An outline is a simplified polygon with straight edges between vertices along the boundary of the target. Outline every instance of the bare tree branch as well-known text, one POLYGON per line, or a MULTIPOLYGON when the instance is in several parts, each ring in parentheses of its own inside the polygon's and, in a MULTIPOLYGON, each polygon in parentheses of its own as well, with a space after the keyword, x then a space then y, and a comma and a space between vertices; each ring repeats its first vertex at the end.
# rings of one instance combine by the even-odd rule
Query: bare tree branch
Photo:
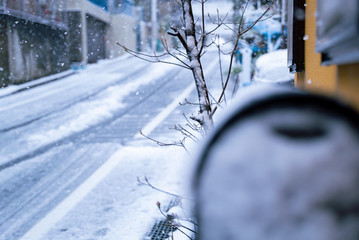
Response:
POLYGON ((157 55, 155 52, 154 55, 145 54, 140 52, 134 51, 130 49, 119 43, 116 43, 124 49, 124 51, 135 57, 148 62, 155 63, 161 63, 173 65, 181 67, 186 69, 190 69, 189 65, 184 63, 183 61, 180 61, 180 64, 178 63, 167 61, 162 60, 159 58, 167 56, 173 56, 169 53, 165 53, 160 55, 157 55))
POLYGON ((184 38, 178 30, 179 29, 175 27, 171 27, 171 28, 174 32, 175 33, 168 32, 169 35, 177 37, 180 41, 182 45, 185 49, 187 51, 188 51, 188 47, 186 42, 184 38))
MULTIPOLYGON (((265 14, 269 11, 273 4, 274 4, 275 0, 272 0, 272 2, 270 4, 260 17, 255 21, 247 28, 243 31, 241 31, 242 26, 241 25, 240 23, 238 32, 240 33, 236 36, 235 45, 235 47, 234 47, 230 57, 230 64, 228 73, 227 78, 225 82, 224 88, 223 88, 220 96, 218 100, 219 104, 221 102, 224 96, 224 94, 228 85, 229 80, 230 78, 233 62, 234 56, 237 50, 239 42, 240 37, 254 27, 255 24, 262 19, 265 14)), ((213 110, 212 114, 216 113, 217 107, 213 110)))
POLYGON ((199 116, 195 118, 204 128, 206 132, 213 127, 213 121, 211 113, 212 111, 208 94, 208 90, 204 76, 202 63, 200 57, 201 56, 200 51, 196 37, 196 34, 192 9, 192 4, 191 0, 181 0, 182 5, 184 24, 185 22, 184 29, 187 46, 188 47, 187 54, 189 58, 191 64, 191 68, 195 83, 199 102, 199 116))
POLYGON ((199 106, 199 103, 195 103, 188 101, 185 97, 184 102, 184 103, 182 102, 178 103, 182 106, 187 105, 192 105, 199 106))
POLYGON ((190 66, 179 58, 178 56, 171 51, 169 47, 165 37, 162 37, 161 40, 162 45, 167 53, 175 59, 181 63, 185 66, 188 68, 186 69, 190 69, 190 66))
POLYGON ((156 143, 157 145, 162 146, 172 146, 183 147, 188 153, 188 151, 184 144, 185 139, 179 140, 180 141, 175 141, 171 143, 165 143, 154 139, 146 135, 140 130, 139 132, 141 135, 149 140, 150 140, 156 143))
MULTIPOLYGON (((183 234, 188 238, 193 240, 190 236, 181 230, 180 227, 181 227, 195 234, 197 234, 196 231, 193 230, 183 225, 178 221, 181 219, 178 219, 177 215, 172 214, 172 215, 167 214, 162 211, 160 202, 157 202, 156 204, 161 214, 165 217, 167 221, 170 225, 168 226, 170 226, 181 232, 183 234), (175 222, 175 219, 177 219, 177 222, 175 222)), ((197 225, 195 222, 191 221, 190 221, 192 224, 197 225)))
POLYGON ((276 1, 274 0, 271 3, 259 18, 253 22, 250 26, 245 29, 244 31, 240 32, 240 35, 243 35, 244 34, 253 28, 264 16, 270 9, 274 3, 276 1))
POLYGON ((208 16, 211 22, 217 26, 206 34, 209 35, 213 33, 224 24, 225 21, 228 16, 228 14, 227 12, 223 19, 220 18, 218 8, 217 10, 217 22, 213 20, 211 16, 210 15, 209 13, 208 16))
MULTIPOLYGON (((175 38, 179 41, 184 50, 177 48, 179 47, 171 48, 164 36, 160 39, 165 53, 159 54, 155 53, 152 55, 133 51, 118 43, 126 52, 136 57, 149 62, 158 63, 166 63, 182 67, 191 70, 196 87, 198 100, 197 104, 190 103, 186 100, 186 104, 190 104, 198 106, 199 110, 197 116, 191 116, 190 119, 201 126, 206 132, 213 127, 213 116, 220 105, 222 101, 226 102, 226 91, 232 72, 235 54, 238 50, 241 37, 255 26, 260 21, 264 20, 266 15, 276 0, 272 0, 261 16, 253 22, 249 23, 244 22, 246 12, 251 0, 246 0, 244 5, 241 8, 241 13, 237 27, 233 28, 226 21, 228 13, 222 18, 217 8, 217 17, 213 19, 209 13, 208 18, 215 26, 210 30, 206 29, 205 6, 206 0, 174 0, 182 7, 182 17, 179 18, 183 26, 172 26, 167 34, 175 38), (206 53, 205 49, 214 44, 218 47, 218 59, 220 66, 220 77, 222 88, 219 98, 214 98, 208 89, 201 61, 202 56, 206 53), (226 53, 216 41, 219 40, 219 36, 215 35, 215 40, 211 39, 211 43, 207 43, 207 39, 214 35, 221 26, 224 26, 234 33, 235 36, 233 49, 226 53), (221 54, 225 55, 229 55, 228 75, 224 78, 223 74, 221 54), (198 19, 194 19, 192 8, 192 2, 199 2, 201 9, 201 15, 198 19), (175 61, 173 62, 163 59, 168 56, 172 57, 175 61)), ((162 146, 183 146, 184 138, 182 141, 171 143, 163 143, 145 136, 147 138, 162 146)), ((184 127, 179 125, 174 128, 181 132, 185 137, 194 140, 193 136, 186 131, 184 127)), ((193 125, 188 125, 192 130, 198 128, 193 125)))
POLYGON ((194 134, 190 132, 179 124, 177 125, 175 125, 174 130, 180 131, 186 138, 189 138, 195 142, 197 142, 198 144, 199 140, 194 134))
POLYGON ((196 132, 199 132, 202 136, 204 135, 202 130, 200 126, 199 124, 199 126, 190 121, 184 113, 183 115, 187 122, 186 126, 187 126, 191 129, 196 132))
POLYGON ((244 13, 245 15, 246 10, 248 7, 250 0, 248 0, 246 3, 241 15, 241 18, 239 22, 238 33, 237 33, 238 35, 241 31, 243 26, 244 17, 244 13))
POLYGON ((138 177, 137 176, 137 180, 139 184, 147 186, 153 189, 166 194, 180 199, 185 199, 193 201, 194 199, 189 197, 185 197, 180 195, 174 194, 169 192, 156 187, 150 183, 148 179, 146 178, 148 177, 144 177, 144 181, 143 181, 138 177))
MULTIPOLYGON (((223 90, 224 87, 223 72, 222 68, 221 55, 220 43, 216 44, 218 49, 218 55, 220 70, 220 75, 222 87, 223 90)), ((224 101, 226 104, 226 98, 224 93, 224 101)), ((217 35, 218 40, 219 42, 219 35, 217 35)))
POLYGON ((205 25, 205 20, 204 5, 206 1, 207 0, 201 0, 201 11, 202 27, 202 31, 201 42, 201 46, 199 52, 200 56, 201 55, 204 47, 206 38, 205 25))

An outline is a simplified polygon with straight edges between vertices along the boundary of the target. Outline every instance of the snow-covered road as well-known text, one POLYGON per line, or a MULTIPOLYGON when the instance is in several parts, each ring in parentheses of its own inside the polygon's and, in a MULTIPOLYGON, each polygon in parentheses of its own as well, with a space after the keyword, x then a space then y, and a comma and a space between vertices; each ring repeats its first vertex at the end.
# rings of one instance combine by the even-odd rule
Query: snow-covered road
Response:
MULTIPOLYGON (((0 239, 68 239, 141 239, 153 222, 153 218, 157 213, 155 204, 158 200, 168 202, 170 198, 137 184, 136 177, 141 176, 149 176, 157 185, 177 191, 185 171, 180 171, 181 166, 188 165, 188 155, 181 149, 171 149, 168 157, 169 150, 158 147, 148 140, 135 138, 139 130, 144 128, 150 136, 163 139, 176 140, 179 134, 167 129, 177 123, 186 121, 180 115, 195 111, 194 106, 189 105, 178 107, 177 103, 185 98, 195 101, 196 97, 190 72, 172 65, 151 64, 134 58, 123 57, 118 59, 102 61, 68 77, 9 95, 0 93, 0 144, 0 239)), ((211 76, 211 80, 220 86, 218 68, 209 53, 206 73, 211 76)))

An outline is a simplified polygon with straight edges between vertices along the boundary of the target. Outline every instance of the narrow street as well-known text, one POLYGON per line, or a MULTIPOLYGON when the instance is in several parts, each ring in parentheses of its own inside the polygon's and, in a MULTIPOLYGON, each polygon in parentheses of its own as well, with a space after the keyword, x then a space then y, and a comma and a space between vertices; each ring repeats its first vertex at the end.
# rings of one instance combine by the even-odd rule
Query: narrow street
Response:
MULTIPOLYGON (((122 146, 131 145, 136 134, 147 125, 181 95, 194 102, 197 100, 194 88, 188 87, 193 85, 191 72, 172 65, 153 64, 130 57, 124 57, 117 59, 104 61, 94 65, 90 65, 84 70, 59 80, 0 97, 0 193, 1 197, 0 208, 0 240, 19 239, 73 192, 110 158, 122 146), (182 95, 185 91, 190 92, 190 96, 182 95)), ((196 106, 192 105, 177 106, 169 111, 155 125, 150 127, 149 136, 157 138, 164 136, 179 135, 168 129, 177 123, 184 122, 183 113, 188 114, 196 111, 196 106)), ((208 53, 204 61, 209 68, 205 70, 206 75, 211 76, 209 85, 215 88, 220 86, 218 65, 215 53, 208 53)), ((131 192, 122 192, 123 199, 131 192)))

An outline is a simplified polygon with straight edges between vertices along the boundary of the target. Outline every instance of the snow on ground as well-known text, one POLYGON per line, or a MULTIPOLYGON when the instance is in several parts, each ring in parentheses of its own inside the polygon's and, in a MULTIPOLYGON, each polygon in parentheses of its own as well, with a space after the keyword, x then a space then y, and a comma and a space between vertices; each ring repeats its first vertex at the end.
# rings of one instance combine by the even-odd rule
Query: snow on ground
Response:
MULTIPOLYGON (((160 201, 164 207, 175 198, 138 183, 137 178, 147 177, 152 184, 164 190, 186 196, 184 185, 185 179, 189 179, 186 166, 190 165, 190 158, 188 154, 183 148, 175 147, 159 147, 149 140, 136 138, 134 141, 125 146, 120 147, 118 151, 88 179, 23 236, 21 240, 46 239, 105 239, 112 240, 116 239, 127 240, 143 239, 146 233, 150 230, 156 219, 163 219, 155 202, 160 201)), ((137 90, 140 85, 152 83, 169 72, 175 66, 167 65, 152 65, 152 74, 132 79, 126 83, 108 88, 102 95, 107 97, 91 101, 84 104, 80 103, 73 107, 80 114, 73 114, 74 119, 60 126, 46 128, 28 138, 35 144, 40 144, 55 141, 95 124, 105 118, 124 104, 124 99, 129 93, 137 90)), ((172 103, 155 117, 153 121, 143 128, 149 132, 158 126, 175 108, 172 103)), ((193 90, 193 86, 189 86, 179 98, 184 98, 193 90)), ((174 141, 172 136, 161 136, 161 140, 168 142, 174 141)), ((90 66, 91 70, 96 71, 103 68, 101 64, 90 66)), ((110 77, 102 72, 101 78, 110 77)), ((179 100, 175 99, 174 102, 177 107, 179 100)))
POLYGON ((259 57, 256 61, 255 66, 255 72, 254 76, 253 81, 257 82, 270 83, 282 82, 294 79, 294 75, 289 72, 289 68, 287 66, 287 49, 283 49, 275 51, 263 55, 259 57))
MULTIPOLYGON (((79 112, 79 115, 73 115, 75 118, 66 121, 66 123, 60 126, 56 126, 55 128, 45 130, 29 137, 27 141, 42 145, 42 144, 55 141, 71 135, 77 132, 80 132, 100 122, 104 119, 112 116, 112 114, 120 108, 125 107, 125 98, 131 93, 136 91, 139 87, 153 82, 160 79, 176 67, 172 65, 157 65, 152 66, 151 74, 132 79, 130 82, 110 87, 102 95, 107 96, 99 100, 93 100, 78 104, 74 106, 75 110, 71 109, 71 111, 79 112)), ((106 79, 111 76, 101 73, 101 78, 106 79)))
MULTIPOLYGON (((76 70, 74 69, 70 69, 59 73, 50 75, 21 84, 17 85, 12 85, 2 88, 0 88, 0 97, 13 93, 22 89, 31 88, 37 85, 41 85, 54 80, 66 77, 75 73, 81 73, 81 69, 76 70)), ((103 70, 103 67, 109 64, 117 64, 122 62, 130 57, 130 55, 125 55, 112 59, 104 59, 99 61, 95 64, 90 64, 83 67, 83 69, 86 69, 86 72, 91 71, 92 73, 95 72, 100 69, 103 70)))
MULTIPOLYGON (((137 139, 127 146, 123 146, 101 167, 87 180, 27 233, 21 240, 48 239, 58 240, 69 239, 101 239, 112 240, 116 239, 127 240, 143 239, 156 219, 163 219, 155 202, 160 201, 164 207, 171 201, 173 197, 137 183, 137 178, 147 177, 152 184, 164 190, 186 196, 190 196, 186 191, 187 182, 190 178, 188 168, 193 164, 190 155, 181 148, 175 147, 159 147, 148 141, 137 139)), ((53 141, 97 123, 102 118, 106 117, 123 104, 123 100, 129 92, 134 91, 142 84, 146 84, 166 74, 173 67, 169 65, 154 65, 153 68, 159 67, 162 71, 153 70, 154 75, 136 79, 119 87, 113 86, 106 91, 107 98, 102 101, 93 101, 85 106, 77 105, 78 110, 82 113, 76 116, 69 124, 46 130, 29 138, 37 142, 44 142, 53 141)), ((88 67, 95 70, 102 67, 101 64, 88 67)), ((261 66, 264 68, 268 67, 266 62, 261 66)), ((169 135, 167 143, 173 140, 169 135)), ((178 240, 181 236, 177 236, 174 240, 178 240)), ((147 129, 152 129, 156 126, 151 126, 147 129)))
POLYGON ((174 198, 136 182, 138 177, 142 179, 145 175, 153 185, 170 192, 187 195, 183 192, 183 178, 187 175, 185 167, 190 161, 188 154, 182 148, 174 147, 164 148, 156 146, 148 146, 148 140, 141 143, 138 142, 132 146, 123 146, 108 160, 111 164, 106 175, 100 174, 97 181, 92 179, 85 182, 68 198, 68 202, 57 207, 25 236, 21 239, 62 239, 105 239, 112 240, 116 239, 127 240, 143 239, 145 235, 151 228, 155 220, 163 218, 156 205, 157 200, 165 206, 174 198), (84 197, 81 192, 87 193, 84 197))
POLYGON ((13 93, 21 89, 30 88, 31 86, 43 84, 47 82, 51 81, 55 79, 62 78, 70 75, 74 73, 74 71, 70 69, 70 70, 65 71, 38 79, 34 80, 33 81, 18 85, 12 85, 2 88, 0 88, 0 97, 13 93))
MULTIPOLYGON (((186 168, 190 163, 189 155, 184 149, 176 147, 159 147, 149 140, 136 138, 133 142, 121 147, 108 161, 66 199, 54 209, 21 239, 39 239, 106 239, 110 240, 117 239, 142 239, 151 228, 156 219, 163 218, 156 206, 156 202, 160 201, 164 207, 174 198, 136 182, 138 178, 147 177, 152 184, 164 190, 186 196, 187 194, 183 192, 184 179, 189 179, 186 168)), ((154 118, 165 120, 161 116, 170 114, 174 109, 170 107, 165 109, 154 118)), ((143 129, 153 129, 159 125, 162 121, 149 122, 143 129)), ((65 133, 78 130, 79 126, 73 128, 70 126, 64 129, 65 133)), ((164 141, 171 142, 173 136, 161 136, 164 141)), ((61 132, 44 137, 55 139, 61 132)), ((122 94, 105 94, 116 99, 122 94)), ((139 83, 135 81, 127 85, 129 89, 139 83)), ((93 113, 92 114, 85 111, 91 121, 93 113)), ((103 105, 104 110, 112 108, 103 105)), ((157 74, 163 74, 167 71, 162 71, 157 74)), ((179 100, 175 99, 176 106, 179 100)), ((151 81, 151 77, 145 81, 151 81)), ((187 88, 184 92, 188 93, 187 88)))

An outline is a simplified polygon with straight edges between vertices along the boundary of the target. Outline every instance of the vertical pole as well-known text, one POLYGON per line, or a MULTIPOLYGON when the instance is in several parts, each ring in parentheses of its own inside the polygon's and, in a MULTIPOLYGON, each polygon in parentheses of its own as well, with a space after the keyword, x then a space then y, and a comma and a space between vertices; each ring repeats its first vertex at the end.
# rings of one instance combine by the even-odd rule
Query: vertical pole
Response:
POLYGON ((281 18, 281 35, 282 41, 281 48, 284 49, 286 48, 286 40, 284 34, 286 22, 286 0, 282 0, 281 18))
POLYGON ((285 24, 285 20, 286 6, 286 0, 282 0, 281 13, 281 22, 283 26, 285 24))
POLYGON ((69 27, 68 18, 68 11, 69 13, 68 8, 67 1, 63 1, 63 11, 62 15, 64 19, 63 20, 66 26, 69 27))
POLYGON ((86 12, 82 11, 81 14, 81 24, 80 28, 81 34, 81 39, 82 57, 82 61, 83 63, 87 63, 88 61, 88 44, 87 27, 87 16, 86 12))
POLYGON ((157 30, 157 0, 152 0, 151 8, 151 12, 152 30, 152 50, 154 51, 158 50, 156 49, 157 43, 157 30))
POLYGON ((246 46, 240 50, 240 51, 242 55, 242 71, 240 75, 240 79, 241 85, 246 85, 250 83, 251 82, 252 56, 252 50, 247 46, 246 46))
POLYGON ((267 40, 268 52, 272 52, 273 50, 273 46, 272 41, 271 37, 272 39, 272 33, 270 28, 269 30, 267 26, 267 35, 268 39, 267 40))

